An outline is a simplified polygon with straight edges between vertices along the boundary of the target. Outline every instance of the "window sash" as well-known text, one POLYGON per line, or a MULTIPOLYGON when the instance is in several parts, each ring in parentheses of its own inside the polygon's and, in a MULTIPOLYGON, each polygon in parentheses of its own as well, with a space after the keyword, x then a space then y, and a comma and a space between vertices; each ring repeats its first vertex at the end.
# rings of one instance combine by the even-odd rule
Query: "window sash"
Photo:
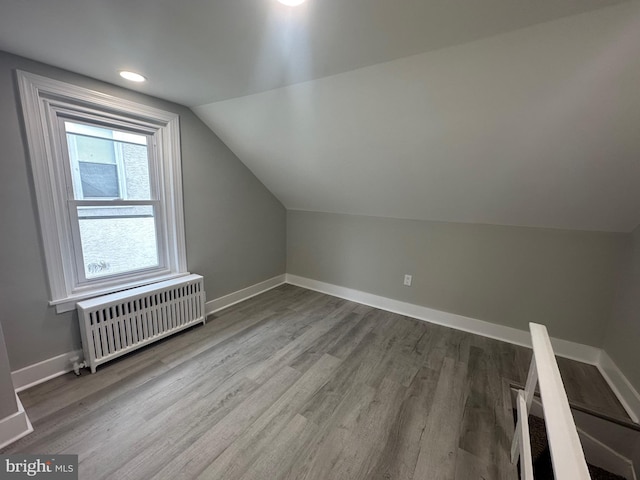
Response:
MULTIPOLYGON (((134 126, 119 122, 116 126, 106 118, 94 116, 95 123, 77 117, 72 110, 55 109, 57 131, 60 144, 58 163, 63 164, 65 188, 67 199, 67 213, 69 220, 72 260, 73 258, 73 282, 76 288, 103 284, 107 281, 124 281, 146 273, 163 272, 167 267, 167 242, 164 223, 164 214, 158 192, 160 191, 158 165, 154 147, 155 141, 154 135, 147 134, 147 159, 150 188, 150 200, 131 200, 119 198, 103 198, 78 199, 78 189, 74 180, 74 174, 65 123, 69 121, 130 133, 139 133, 134 126), (78 215, 78 206, 94 206, 98 207, 117 206, 152 206, 155 226, 155 240, 158 262, 157 266, 93 278, 87 278, 85 268, 85 260, 80 230, 80 219, 78 215)), ((118 170, 120 184, 125 183, 123 164, 116 154, 116 163, 118 170)), ((81 179, 75 179, 76 183, 81 179)))
MULTIPOLYGON (((120 201, 68 200, 68 211, 70 219, 72 241, 73 245, 76 285, 80 287, 103 283, 109 280, 125 280, 146 273, 160 272, 167 269, 167 252, 162 211, 162 206, 159 200, 129 201, 120 201), (80 230, 80 219, 78 212, 78 206, 101 207, 151 206, 153 210, 153 216, 155 227, 155 240, 158 265, 152 267, 127 271, 90 279, 86 277, 85 266, 85 259, 80 230)), ((124 218, 115 215, 105 218, 124 218)))
MULTIPOLYGON (((150 200, 162 199, 159 193, 161 191, 159 166, 157 156, 157 131, 141 131, 137 125, 95 115, 87 115, 81 118, 76 111, 54 107, 55 120, 60 148, 57 149, 62 161, 60 162, 64 168, 64 181, 66 185, 67 199, 74 199, 78 200, 81 195, 78 191, 82 188, 75 189, 75 185, 80 183, 79 177, 74 184, 74 173, 71 168, 72 162, 70 155, 70 146, 67 141, 67 134, 64 122, 70 121, 91 126, 97 126, 127 133, 133 133, 147 137, 147 154, 150 188, 150 200)), ((124 185, 126 179, 121 154, 115 151, 115 163, 117 167, 120 195, 118 199, 122 199, 122 193, 127 191, 124 185)), ((92 200, 103 201, 111 201, 116 199, 106 198, 92 198, 92 200)), ((119 143, 131 143, 122 141, 114 140, 119 143)))

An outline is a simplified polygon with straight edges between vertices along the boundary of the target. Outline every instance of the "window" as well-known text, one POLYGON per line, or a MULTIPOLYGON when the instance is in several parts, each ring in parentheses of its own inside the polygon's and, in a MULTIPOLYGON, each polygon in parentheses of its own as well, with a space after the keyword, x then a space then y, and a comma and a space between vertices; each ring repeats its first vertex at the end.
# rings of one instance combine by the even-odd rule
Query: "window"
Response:
POLYGON ((183 224, 179 135, 177 115, 24 72, 18 72, 18 76, 51 292, 51 302, 60 312, 75 309, 75 302, 81 299, 187 274, 183 224))

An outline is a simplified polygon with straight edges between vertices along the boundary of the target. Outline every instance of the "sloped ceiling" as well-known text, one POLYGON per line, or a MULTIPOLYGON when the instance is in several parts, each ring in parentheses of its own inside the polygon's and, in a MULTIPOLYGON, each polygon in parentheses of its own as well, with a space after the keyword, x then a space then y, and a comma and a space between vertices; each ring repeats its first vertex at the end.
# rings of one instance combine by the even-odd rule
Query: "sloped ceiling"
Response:
POLYGON ((0 49, 190 106, 288 208, 418 219, 630 232, 640 221, 640 121, 640 15, 637 0, 446 0, 312 0, 293 10, 272 0, 0 0, 0 49), (146 84, 132 86, 117 76, 118 69, 138 70, 150 79, 146 84))
POLYGON ((640 17, 638 3, 634 2, 533 26, 497 36, 257 94, 195 107, 195 111, 289 209, 295 209, 416 219, 630 232, 640 221, 640 17))
POLYGON ((0 49, 114 83, 127 86, 117 75, 118 68, 142 72, 151 81, 135 89, 190 106, 246 95, 456 44, 619 3, 624 0, 310 0, 294 9, 282 5, 275 0, 0 0, 0 49))

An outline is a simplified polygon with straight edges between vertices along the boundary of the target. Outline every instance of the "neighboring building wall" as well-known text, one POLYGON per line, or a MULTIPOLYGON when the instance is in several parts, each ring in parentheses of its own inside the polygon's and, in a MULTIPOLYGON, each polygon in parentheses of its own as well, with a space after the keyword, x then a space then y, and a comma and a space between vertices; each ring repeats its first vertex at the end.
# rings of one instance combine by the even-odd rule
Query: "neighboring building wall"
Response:
POLYGON ((204 275, 208 299, 213 299, 249 286, 285 272, 286 252, 286 212, 283 206, 216 136, 188 108, 104 83, 10 54, 0 52, 0 244, 0 320, 4 329, 11 368, 13 370, 80 348, 79 326, 75 312, 58 315, 48 304, 49 296, 34 194, 21 117, 21 110, 14 69, 31 72, 179 114, 182 144, 183 181, 188 267, 190 271, 204 275))
POLYGON ((523 330, 528 330, 528 321, 547 325, 551 336, 598 347, 602 346, 606 325, 609 320, 616 284, 629 240, 629 234, 588 232, 533 228, 417 221, 372 217, 289 211, 287 222, 287 269, 288 273, 523 330), (413 287, 403 287, 404 273, 413 274, 413 287))
POLYGON ((609 325, 604 345, 604 349, 617 365, 636 390, 640 392, 640 225, 633 231, 633 243, 628 252, 627 268, 624 273, 620 288, 614 304, 612 319, 609 325))
POLYGON ((125 173, 125 178, 127 194, 126 199, 150 199, 149 165, 148 158, 148 151, 147 146, 130 144, 122 144, 122 154, 125 173))

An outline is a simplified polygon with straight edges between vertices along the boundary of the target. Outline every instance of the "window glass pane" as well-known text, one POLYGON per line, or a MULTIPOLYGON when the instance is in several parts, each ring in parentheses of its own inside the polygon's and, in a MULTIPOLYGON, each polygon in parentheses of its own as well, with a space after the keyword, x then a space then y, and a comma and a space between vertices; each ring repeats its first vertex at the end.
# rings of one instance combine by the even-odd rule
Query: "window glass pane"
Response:
POLYGON ((75 199, 101 199, 148 200, 152 198, 147 143, 147 136, 107 128, 65 121, 65 127, 75 199))
POLYGON ((114 164, 107 164, 93 163, 80 161, 78 164, 81 181, 81 185, 84 198, 119 198, 119 190, 117 166, 114 164))
POLYGON ((130 206, 128 207, 78 207, 79 225, 85 274, 87 279, 93 279, 105 276, 126 273, 159 266, 155 220, 152 206, 130 206))
POLYGON ((112 140, 103 139, 87 136, 67 133, 68 138, 75 141, 75 149, 73 153, 79 162, 89 162, 103 164, 116 164, 114 145, 112 140))

